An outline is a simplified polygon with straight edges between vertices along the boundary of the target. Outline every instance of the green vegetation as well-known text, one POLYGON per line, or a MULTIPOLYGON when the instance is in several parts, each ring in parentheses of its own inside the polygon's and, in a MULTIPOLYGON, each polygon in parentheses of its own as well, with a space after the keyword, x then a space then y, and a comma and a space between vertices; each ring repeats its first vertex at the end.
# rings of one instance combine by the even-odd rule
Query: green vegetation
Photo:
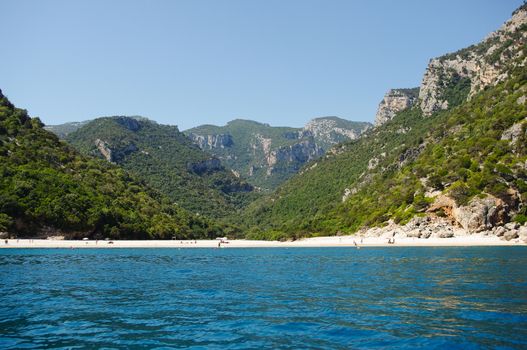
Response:
POLYGON ((238 119, 230 122, 225 126, 222 127, 210 125, 204 125, 185 131, 186 135, 229 135, 232 139, 232 145, 225 147, 203 148, 222 160, 226 166, 238 172, 242 177, 246 178, 254 185, 264 189, 274 189, 295 173, 302 164, 298 164, 295 170, 294 165, 289 171, 286 169, 276 172, 270 176, 267 172, 268 165, 266 162, 266 158, 269 152, 298 143, 298 129, 289 127, 271 127, 270 125, 247 120, 238 119), (270 146, 267 152, 264 151, 263 143, 270 141, 270 146))
POLYGON ((234 176, 231 171, 225 169, 217 159, 199 149, 175 126, 161 125, 144 118, 130 117, 105 117, 93 120, 76 131, 68 135, 66 139, 83 154, 103 158, 101 152, 96 145, 96 140, 103 140, 105 148, 111 152, 111 161, 116 163, 168 197, 172 202, 194 213, 214 218, 220 218, 233 213, 253 199, 257 194, 252 192, 252 187, 234 176))
POLYGON ((30 118, 25 110, 16 108, 0 93, 0 231, 7 231, 14 235, 22 236, 51 235, 55 234, 75 238, 86 237, 101 238, 106 237, 115 238, 142 239, 157 238, 161 239, 211 237, 225 233, 225 228, 174 205, 166 198, 133 177, 126 171, 110 163, 82 156, 51 133, 46 131, 38 118, 30 118))
MULTIPOLYGON (((481 79, 486 88, 468 99, 476 73, 466 67, 458 72, 449 63, 439 68, 436 96, 441 102, 448 101, 448 109, 425 117, 417 105, 401 112, 388 122, 369 131, 357 140, 340 143, 322 156, 332 144, 346 140, 345 134, 334 129, 362 131, 367 123, 355 123, 332 117, 319 119, 305 129, 275 127, 246 120, 235 120, 222 127, 207 125, 188 130, 187 134, 218 159, 201 150, 175 127, 159 125, 142 117, 101 117, 84 125, 75 124, 49 128, 69 139, 82 155, 45 130, 38 118, 30 119, 25 111, 15 108, 0 92, 0 230, 19 235, 63 234, 69 237, 154 238, 194 238, 220 235, 241 236, 240 226, 248 238, 285 240, 305 236, 352 233, 363 227, 382 226, 391 220, 402 225, 415 216, 424 216, 434 200, 432 193, 442 192, 462 207, 477 198, 493 196, 502 200, 510 217, 504 219, 527 223, 527 77, 525 45, 525 24, 512 33, 499 32, 481 43, 439 58, 440 63, 455 57, 491 65, 496 74, 496 85, 489 85, 481 79), (238 174, 265 190, 278 189, 265 197, 255 193, 250 185, 238 179, 238 174), (207 218, 230 220, 232 225, 219 224, 207 218), (218 158, 235 171, 236 175, 225 169, 218 158), (304 165, 307 160, 319 156, 315 161, 304 165)), ((439 209, 435 214, 442 217, 450 216, 449 210, 439 209)), ((416 96, 418 90, 397 89, 416 96)))
MULTIPOLYGON (((203 148, 221 159, 226 166, 234 170, 252 184, 264 190, 274 190, 285 181, 298 172, 304 163, 301 159, 292 159, 288 156, 286 160, 279 161, 270 168, 268 157, 273 152, 278 152, 303 142, 307 142, 320 148, 322 153, 336 143, 349 140, 343 135, 332 131, 327 138, 316 137, 300 128, 284 127, 273 127, 269 125, 248 120, 236 119, 224 126, 204 125, 185 131, 186 134, 194 138, 199 137, 206 137, 210 135, 224 135, 232 141, 228 145, 211 147, 205 144, 203 148)), ((335 127, 347 130, 355 130, 358 134, 371 124, 364 122, 354 122, 335 117, 314 118, 314 121, 328 120, 335 123, 335 127)))
MULTIPOLYGON (((515 221, 525 222, 527 190, 527 156, 525 131, 514 143, 502 139, 503 132, 515 123, 523 122, 523 132, 526 127, 527 108, 520 98, 527 93, 527 71, 520 67, 513 72, 507 81, 480 93, 458 107, 424 118, 418 107, 399 113, 394 119, 369 133, 364 138, 338 146, 335 153, 306 166, 302 174, 294 177, 271 196, 257 201, 246 210, 245 223, 252 237, 295 237, 311 235, 334 234, 341 232, 351 233, 364 226, 382 226, 390 219, 402 223, 423 212, 429 207, 431 200, 425 196, 428 191, 439 190, 453 197, 459 205, 465 204, 476 195, 490 194, 502 199, 508 204, 510 209, 519 211, 515 221), (353 190, 346 201, 342 200, 346 189, 353 190)), ((467 90, 454 87, 446 93, 460 102, 467 90)))

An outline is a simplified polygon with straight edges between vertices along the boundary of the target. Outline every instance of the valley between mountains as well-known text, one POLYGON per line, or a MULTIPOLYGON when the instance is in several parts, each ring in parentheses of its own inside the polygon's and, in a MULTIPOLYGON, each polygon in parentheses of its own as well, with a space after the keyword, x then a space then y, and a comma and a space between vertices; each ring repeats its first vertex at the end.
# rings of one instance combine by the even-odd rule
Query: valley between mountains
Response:
POLYGON ((46 126, 0 94, 0 232, 3 237, 43 237, 135 239, 187 239, 229 237, 274 240, 289 240, 313 236, 355 234, 366 236, 429 238, 476 234, 498 236, 505 240, 527 241, 527 5, 521 5, 503 26, 472 46, 430 60, 419 87, 393 88, 381 97, 374 123, 346 120, 335 116, 314 118, 300 128, 274 126, 250 120, 235 119, 223 126, 205 125, 182 131, 172 125, 163 125, 139 116, 111 116, 80 122, 46 126))

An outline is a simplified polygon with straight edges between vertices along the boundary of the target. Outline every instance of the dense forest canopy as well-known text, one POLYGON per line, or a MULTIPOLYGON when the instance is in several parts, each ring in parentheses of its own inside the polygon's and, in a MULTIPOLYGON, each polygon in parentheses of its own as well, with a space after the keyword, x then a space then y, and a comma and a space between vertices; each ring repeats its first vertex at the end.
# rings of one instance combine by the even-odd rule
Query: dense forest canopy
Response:
POLYGON ((38 118, 30 118, 25 110, 16 108, 0 92, 0 231, 6 231, 18 236, 61 235, 77 238, 81 237, 142 239, 153 238, 161 239, 178 238, 204 238, 224 234, 224 228, 203 217, 199 217, 172 203, 167 197, 152 189, 120 167, 101 160, 79 155, 72 147, 61 141, 53 134, 43 129, 43 125, 38 118))

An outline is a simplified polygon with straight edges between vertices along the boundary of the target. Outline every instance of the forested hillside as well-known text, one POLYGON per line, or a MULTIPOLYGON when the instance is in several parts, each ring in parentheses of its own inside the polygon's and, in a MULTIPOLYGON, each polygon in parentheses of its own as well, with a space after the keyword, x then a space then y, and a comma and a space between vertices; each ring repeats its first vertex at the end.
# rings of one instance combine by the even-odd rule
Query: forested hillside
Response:
POLYGON ((339 145, 323 158, 307 165, 300 173, 278 189, 276 193, 251 205, 245 215, 245 224, 251 231, 250 237, 269 238, 281 238, 323 234, 352 233, 363 227, 382 226, 390 222, 403 224, 415 216, 443 217, 471 230, 470 219, 456 217, 456 210, 473 216, 484 215, 482 229, 490 229, 495 225, 513 221, 524 223, 527 218, 526 94, 527 90, 526 46, 526 5, 514 12, 513 19, 478 45, 432 60, 420 88, 420 103, 399 112, 358 140, 339 145))
POLYGON ((220 218, 232 213, 249 202, 257 194, 253 192, 253 187, 237 177, 223 166, 219 160, 201 150, 174 126, 162 125, 144 118, 130 117, 106 117, 93 120, 67 136, 66 140, 84 154, 101 158, 119 165, 161 192, 178 205, 195 213, 209 217, 220 218))
POLYGON ((25 110, 15 108, 0 91, 0 231, 6 231, 13 236, 53 236, 105 238, 168 239, 173 237, 184 238, 213 237, 224 232, 222 228, 175 205, 164 196, 153 190, 121 168, 105 161, 81 156, 74 149, 58 139, 54 134, 43 129, 43 125, 38 118, 30 118, 25 110))

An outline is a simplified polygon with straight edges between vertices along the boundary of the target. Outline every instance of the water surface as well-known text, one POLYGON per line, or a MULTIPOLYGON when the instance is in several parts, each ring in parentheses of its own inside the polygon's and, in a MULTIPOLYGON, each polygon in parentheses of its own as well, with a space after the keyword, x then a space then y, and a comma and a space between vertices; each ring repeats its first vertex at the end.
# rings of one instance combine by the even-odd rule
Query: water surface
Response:
POLYGON ((267 349, 420 348, 527 348, 527 247, 415 248, 391 247, 362 249, 342 248, 179 249, 0 249, 0 348, 124 348, 267 349))

